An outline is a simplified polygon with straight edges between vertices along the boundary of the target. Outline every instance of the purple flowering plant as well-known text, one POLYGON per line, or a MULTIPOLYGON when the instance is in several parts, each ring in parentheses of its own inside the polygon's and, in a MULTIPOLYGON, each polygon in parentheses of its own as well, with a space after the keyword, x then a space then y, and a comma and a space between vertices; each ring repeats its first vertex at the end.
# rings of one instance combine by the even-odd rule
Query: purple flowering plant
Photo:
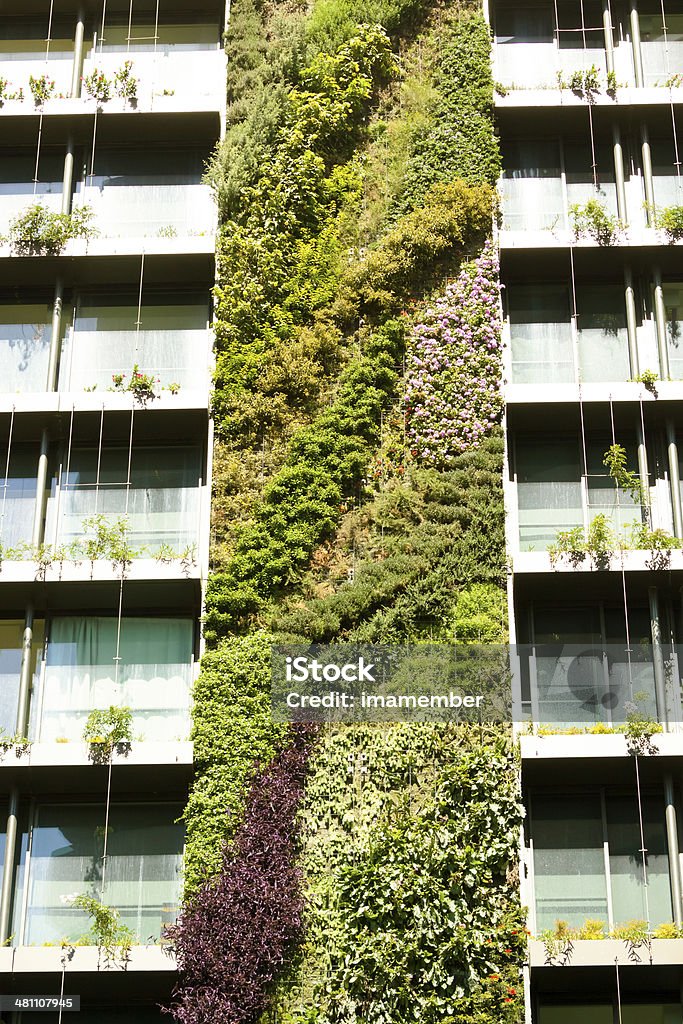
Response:
POLYGON ((478 258, 464 265, 456 279, 446 287, 444 294, 429 305, 410 333, 406 360, 406 407, 407 439, 412 455, 418 462, 437 467, 445 467, 458 455, 474 447, 500 422, 503 406, 502 390, 502 348, 497 256, 492 243, 488 243, 478 258))

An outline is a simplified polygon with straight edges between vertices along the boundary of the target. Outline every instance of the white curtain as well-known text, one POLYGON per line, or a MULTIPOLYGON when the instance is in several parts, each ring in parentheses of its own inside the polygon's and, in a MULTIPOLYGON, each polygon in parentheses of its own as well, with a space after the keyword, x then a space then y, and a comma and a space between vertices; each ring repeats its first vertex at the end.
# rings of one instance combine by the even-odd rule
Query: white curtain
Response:
POLYGON ((520 545, 522 550, 542 550, 555 541, 558 530, 566 530, 582 523, 583 519, 578 446, 575 442, 569 441, 547 444, 518 443, 516 459, 520 545))
POLYGON ((118 620, 112 617, 73 617, 55 617, 50 627, 43 692, 34 713, 41 716, 34 730, 43 742, 61 739, 80 740, 87 717, 93 709, 120 706, 130 706, 133 716, 133 737, 148 740, 182 740, 188 737, 193 644, 193 625, 189 618, 122 618, 121 623, 118 666, 116 661, 118 620))

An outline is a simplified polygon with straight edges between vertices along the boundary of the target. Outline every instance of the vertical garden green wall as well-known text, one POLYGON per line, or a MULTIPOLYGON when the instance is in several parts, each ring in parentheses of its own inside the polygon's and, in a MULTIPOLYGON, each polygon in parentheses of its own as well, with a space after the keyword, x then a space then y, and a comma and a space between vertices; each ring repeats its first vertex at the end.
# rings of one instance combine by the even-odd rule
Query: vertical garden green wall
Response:
POLYGON ((510 1022, 520 1020, 520 967, 525 939, 515 871, 520 816, 515 759, 509 737, 498 731, 419 726, 325 728, 315 735, 272 724, 269 712, 269 650, 273 640, 500 641, 506 637, 502 470, 500 329, 496 255, 490 244, 500 160, 494 132, 489 32, 478 5, 387 0, 318 0, 310 5, 234 0, 228 37, 228 131, 210 170, 222 215, 216 312, 214 539, 205 620, 207 647, 193 705, 196 777, 187 807, 186 905, 174 938, 181 973, 174 1013, 185 1024, 214 1020, 253 1022, 272 1012, 290 1022, 510 1022), (235 907, 253 907, 239 935, 247 937, 235 956, 235 907), (272 844, 272 875, 258 867, 262 844, 272 844), (239 982, 248 962, 250 984, 239 982))

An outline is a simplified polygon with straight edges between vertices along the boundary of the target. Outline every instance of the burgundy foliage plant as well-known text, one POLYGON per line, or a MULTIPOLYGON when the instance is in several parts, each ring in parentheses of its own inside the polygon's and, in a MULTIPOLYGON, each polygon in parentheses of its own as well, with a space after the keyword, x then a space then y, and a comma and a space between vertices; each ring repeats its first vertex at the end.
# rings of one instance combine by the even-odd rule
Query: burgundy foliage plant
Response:
POLYGON ((182 1024, 255 1024, 267 1007, 274 980, 281 975, 301 935, 303 904, 297 860, 299 837, 297 814, 303 793, 307 767, 317 728, 309 724, 297 724, 291 728, 289 743, 267 767, 256 774, 248 794, 244 820, 233 841, 224 852, 222 870, 216 878, 209 880, 183 911, 178 923, 169 932, 181 976, 168 1012, 182 1024))

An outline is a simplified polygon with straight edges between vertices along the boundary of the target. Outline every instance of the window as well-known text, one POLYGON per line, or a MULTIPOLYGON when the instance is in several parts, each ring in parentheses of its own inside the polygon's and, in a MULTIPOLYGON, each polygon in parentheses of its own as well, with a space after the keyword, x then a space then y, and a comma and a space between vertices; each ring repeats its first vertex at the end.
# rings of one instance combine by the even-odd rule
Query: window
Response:
POLYGON ((565 228, 566 222, 559 141, 547 140, 516 140, 505 144, 503 155, 503 228, 510 230, 550 230, 556 227, 565 228))
POLYGON ((592 148, 590 138, 584 141, 566 141, 564 148, 564 155, 567 185, 567 195, 569 206, 576 204, 582 205, 591 200, 595 200, 605 207, 610 215, 617 216, 616 188, 614 178, 614 163, 613 150, 605 144, 596 144, 592 148), (593 166, 594 161, 596 166, 594 175, 593 166))
POLYGON ((72 898, 81 893, 92 895, 120 911, 122 923, 132 929, 140 943, 149 944, 159 939, 163 925, 173 922, 177 912, 183 844, 183 827, 175 823, 183 808, 174 804, 111 804, 106 835, 106 869, 102 883, 105 848, 105 806, 101 805, 40 804, 35 810, 30 851, 22 856, 26 874, 25 909, 21 912, 23 923, 20 932, 23 944, 59 943, 64 937, 76 942, 88 935, 90 920, 84 912, 70 905, 72 898))
POLYGON ((533 848, 536 930, 553 929, 557 920, 565 921, 572 927, 580 927, 586 919, 602 919, 607 930, 630 920, 648 920, 653 926, 670 921, 672 914, 663 803, 658 796, 645 794, 642 799, 644 836, 647 853, 647 887, 645 881, 637 796, 635 792, 625 795, 596 791, 574 795, 532 795, 530 825, 533 848))
MULTIPOLYGON (((0 53, 2 61, 35 60, 46 57, 46 51, 51 61, 70 59, 73 53, 75 25, 65 19, 53 18, 51 25, 47 16, 43 19, 33 18, 25 20, 18 18, 3 18, 0 22, 0 53), (50 42, 48 51, 47 38, 50 26, 50 42)), ((52 69, 48 67, 48 73, 52 75, 52 69)))
POLYGON ((677 157, 673 134, 667 139, 652 139, 650 143, 655 203, 658 208, 683 205, 683 178, 677 171, 676 163, 677 157))
POLYGON ((200 459, 197 447, 169 446, 161 448, 134 447, 130 453, 127 447, 106 447, 100 453, 96 447, 75 447, 64 455, 62 466, 53 478, 47 513, 46 538, 56 544, 70 544, 82 537, 86 520, 101 514, 111 523, 124 520, 127 525, 127 541, 138 556, 155 554, 164 544, 179 554, 196 543, 199 514, 200 459), (130 480, 128 484, 128 464, 130 456, 130 480))
POLYGON ((679 74, 683 65, 683 14, 667 10, 665 23, 662 17, 662 10, 658 3, 651 3, 641 8, 639 17, 641 40, 641 47, 645 84, 651 86, 663 86, 674 74, 679 74))
POLYGON ((671 376, 675 379, 683 379, 683 283, 665 283, 663 287, 664 302, 666 311, 667 331, 667 343, 671 376))
POLYGON ((516 448, 516 466, 520 544, 522 550, 543 550, 554 541, 559 530, 564 530, 583 523, 583 516, 578 445, 574 439, 544 443, 519 441, 516 448))
POLYGON ((73 331, 66 343, 60 370, 60 390, 78 391, 95 386, 102 390, 112 386, 112 374, 124 373, 128 376, 136 363, 143 372, 159 378, 161 388, 177 382, 182 388, 198 389, 208 387, 209 353, 208 321, 209 317, 208 296, 194 293, 184 294, 180 292, 144 296, 139 315, 137 295, 84 295, 78 303, 73 331))
POLYGON ((61 155, 47 151, 43 154, 36 169, 36 153, 20 152, 3 152, 0 161, 0 234, 6 234, 12 221, 31 206, 39 203, 55 212, 60 212, 62 198, 64 161, 61 155))
POLYGON ((576 1024, 577 1020, 584 1024, 614 1024, 613 1010, 611 1005, 594 1005, 576 1004, 578 1005, 553 1007, 547 1006, 540 1008, 539 1024, 576 1024))
POLYGON ((585 382, 628 380, 631 376, 628 343, 624 290, 618 285, 583 285, 577 287, 577 303, 578 351, 581 379, 585 382))
POLYGON ((94 212, 94 225, 105 237, 172 237, 176 235, 197 235, 212 231, 214 224, 214 206, 210 187, 201 183, 207 154, 196 150, 180 150, 155 147, 148 150, 115 150, 97 149, 94 171, 79 183, 78 190, 82 203, 92 205, 94 212))
POLYGON ((96 56, 98 52, 111 53, 173 53, 181 51, 214 50, 220 45, 220 29, 218 23, 210 21, 185 22, 179 21, 173 23, 160 19, 156 25, 153 16, 143 22, 138 14, 130 26, 127 18, 119 22, 114 19, 107 19, 103 36, 97 35, 90 56, 96 56))
POLYGON ((569 383, 575 380, 572 335, 568 291, 566 285, 511 285, 507 290, 511 340, 513 381, 517 383, 569 383))
POLYGON ((10 558, 9 549, 25 544, 30 543, 36 503, 36 479, 38 460, 38 448, 31 445, 13 445, 7 465, 7 450, 0 448, 0 541, 5 551, 5 557, 10 558))
POLYGON ((189 731, 189 712, 193 654, 193 624, 191 619, 169 618, 122 618, 120 625, 115 617, 56 617, 50 624, 43 689, 34 711, 36 738, 46 742, 60 739, 81 740, 87 715, 95 708, 126 705, 133 711, 133 739, 164 741, 187 738, 189 731))

